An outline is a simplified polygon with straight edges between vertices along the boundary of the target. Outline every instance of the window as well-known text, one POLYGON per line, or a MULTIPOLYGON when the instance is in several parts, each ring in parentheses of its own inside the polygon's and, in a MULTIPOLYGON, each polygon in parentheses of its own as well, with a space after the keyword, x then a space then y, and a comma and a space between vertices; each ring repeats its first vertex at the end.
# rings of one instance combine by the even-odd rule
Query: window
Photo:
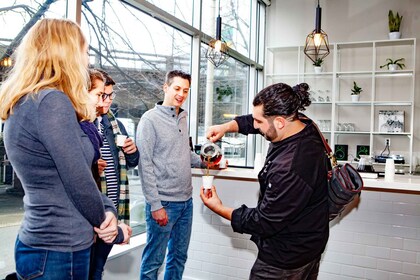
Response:
MULTIPOLYGON (((249 67, 237 60, 230 58, 224 64, 216 68, 205 58, 201 61, 200 72, 200 85, 198 97, 198 134, 198 143, 201 144, 206 141, 206 130, 211 125, 224 123, 234 119, 235 116, 245 114, 248 112, 249 67)), ((236 166, 246 166, 246 147, 247 137, 239 134, 230 133, 223 138, 220 144, 224 151, 226 159, 229 159, 229 165, 236 166)), ((208 45, 203 45, 202 53, 206 51, 208 45)))
POLYGON ((192 25, 193 17, 193 7, 194 9, 193 3, 194 5, 193 0, 147 0, 147 1, 165 11, 170 14, 187 23, 191 25, 192 25))
MULTIPOLYGON (((238 0, 234 1, 220 1, 220 15, 222 19, 222 37, 227 43, 229 47, 248 57, 250 49, 251 4, 255 1, 245 1, 238 0)), ((202 31, 214 37, 216 30, 216 18, 219 13, 218 8, 219 0, 212 0, 208 1, 203 1, 203 11, 207 11, 202 16, 202 31)))
MULTIPOLYGON (((90 63, 96 68, 100 68, 108 72, 116 82, 114 89, 116 96, 113 103, 112 108, 117 117, 122 121, 129 134, 133 137, 139 121, 143 113, 154 107, 157 101, 163 100, 162 88, 166 72, 175 69, 179 69, 190 73, 192 37, 146 14, 132 6, 116 0, 103 1, 84 2, 82 12, 83 16, 82 27, 87 35, 90 43, 90 63)), ((144 211, 144 198, 142 193, 140 180, 136 169, 129 172, 130 192, 131 224, 134 234, 144 232, 145 228, 144 211)), ((174 1, 175 8, 183 1, 174 1)))

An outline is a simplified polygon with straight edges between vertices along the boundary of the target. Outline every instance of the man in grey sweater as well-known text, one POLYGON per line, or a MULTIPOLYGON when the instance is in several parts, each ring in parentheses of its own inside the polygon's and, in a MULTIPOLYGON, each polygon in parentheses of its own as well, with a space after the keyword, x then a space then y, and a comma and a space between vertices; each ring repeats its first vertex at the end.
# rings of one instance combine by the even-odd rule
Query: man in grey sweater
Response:
POLYGON ((163 90, 165 94, 163 102, 158 102, 155 107, 144 114, 139 123, 137 131, 136 143, 140 150, 139 171, 143 192, 146 202, 147 243, 142 256, 140 279, 157 279, 158 270, 163 262, 167 247, 168 251, 164 280, 172 280, 181 279, 186 261, 191 232, 193 207, 192 202, 191 166, 201 167, 201 159, 190 150, 187 123, 187 112, 180 108, 186 100, 190 89, 191 76, 181 71, 174 70, 167 73, 163 90))

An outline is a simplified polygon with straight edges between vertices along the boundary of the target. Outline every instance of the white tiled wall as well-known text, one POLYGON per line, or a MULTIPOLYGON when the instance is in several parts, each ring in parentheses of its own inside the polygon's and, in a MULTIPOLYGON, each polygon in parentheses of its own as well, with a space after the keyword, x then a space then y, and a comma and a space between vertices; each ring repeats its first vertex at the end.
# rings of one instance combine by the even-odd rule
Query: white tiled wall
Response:
MULTIPOLYGON (((199 196, 199 187, 201 184, 201 177, 193 177, 194 192, 193 196, 194 202, 194 210, 193 231, 190 246, 188 259, 184 275, 184 279, 203 279, 220 280, 227 279, 231 280, 248 279, 250 268, 255 260, 257 251, 256 246, 249 239, 249 235, 245 235, 234 233, 230 225, 230 222, 216 215, 203 205, 199 196)), ((255 181, 222 180, 215 178, 214 184, 217 186, 218 193, 224 204, 235 208, 245 204, 252 207, 256 205, 258 194, 258 190, 255 186, 255 181)))
MULTIPOLYGON (((321 263, 319 279, 344 279, 413 280, 420 280, 420 195, 370 191, 364 191, 359 201, 355 201, 354 208, 340 219, 331 223, 330 238, 321 263)), ((186 269, 184 275, 184 279, 198 279, 231 280, 248 279, 250 269, 256 257, 256 247, 249 239, 249 235, 242 235, 233 232, 229 222, 215 215, 202 204, 199 196, 200 177, 193 176, 194 192, 194 213, 193 232, 186 269)), ((245 204, 250 207, 255 207, 258 195, 258 183, 254 181, 222 180, 216 178, 215 183, 219 195, 225 205, 235 208, 245 204)))

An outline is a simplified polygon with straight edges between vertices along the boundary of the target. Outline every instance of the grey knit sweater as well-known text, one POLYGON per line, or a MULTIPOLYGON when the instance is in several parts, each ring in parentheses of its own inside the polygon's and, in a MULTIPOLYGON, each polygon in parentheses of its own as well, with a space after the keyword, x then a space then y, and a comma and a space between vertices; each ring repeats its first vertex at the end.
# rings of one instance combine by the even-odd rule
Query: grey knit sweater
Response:
POLYGON ((142 117, 137 128, 136 144, 140 151, 139 171, 143 192, 147 203, 151 204, 151 210, 154 211, 162 208, 161 201, 185 201, 192 197, 191 167, 201 167, 201 161, 198 155, 190 151, 189 143, 189 136, 187 126, 187 112, 181 109, 177 116, 174 106, 162 106, 160 101, 153 109, 147 111, 142 117))

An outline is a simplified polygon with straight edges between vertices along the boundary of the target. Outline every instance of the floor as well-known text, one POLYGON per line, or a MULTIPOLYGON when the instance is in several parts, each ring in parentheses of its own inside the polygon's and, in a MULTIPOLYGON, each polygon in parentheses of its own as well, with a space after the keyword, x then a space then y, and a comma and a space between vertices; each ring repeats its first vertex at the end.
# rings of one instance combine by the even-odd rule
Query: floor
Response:
POLYGON ((2 279, 8 274, 14 270, 14 261, 13 250, 15 241, 23 215, 23 204, 22 199, 23 195, 13 191, 13 188, 9 185, 0 185, 0 237, 1 241, 0 252, 0 279, 2 279))

